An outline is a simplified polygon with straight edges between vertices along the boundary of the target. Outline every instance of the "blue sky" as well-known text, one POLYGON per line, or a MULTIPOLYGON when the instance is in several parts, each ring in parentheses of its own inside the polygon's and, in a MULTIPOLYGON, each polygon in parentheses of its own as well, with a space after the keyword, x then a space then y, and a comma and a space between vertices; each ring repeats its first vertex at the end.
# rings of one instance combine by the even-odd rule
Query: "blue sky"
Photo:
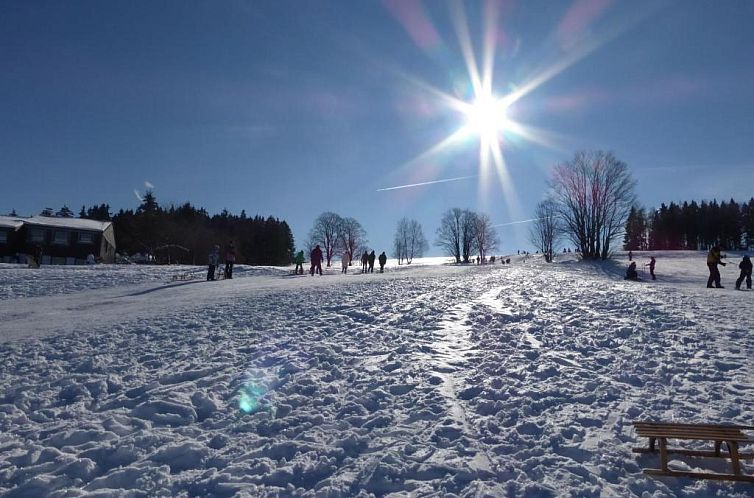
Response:
MULTIPOLYGON (((443 211, 454 206, 486 212, 497 225, 527 219, 545 194, 549 168, 581 149, 608 149, 629 165, 638 183, 639 202, 648 207, 672 200, 751 197, 754 166, 754 2, 746 0, 677 2, 589 0, 553 1, 452 2, 235 0, 224 2, 49 2, 3 1, 0 6, 0 211, 36 215, 42 208, 110 203, 114 210, 138 206, 135 189, 142 193, 149 181, 160 204, 191 202, 213 213, 224 209, 287 219, 301 245, 316 215, 327 210, 359 219, 376 251, 389 249, 396 223, 403 215, 419 219, 431 243, 443 211), (462 42, 465 28, 480 69, 487 39, 492 40, 492 91, 497 98, 541 80, 507 110, 508 116, 531 131, 526 138, 509 129, 500 132, 506 175, 480 169, 479 138, 469 135, 434 154, 423 154, 464 125, 467 119, 446 101, 472 101, 474 96, 462 42), (453 178, 460 180, 392 190, 379 189, 453 178)), ((527 247, 525 224, 500 226, 501 253, 527 247)))

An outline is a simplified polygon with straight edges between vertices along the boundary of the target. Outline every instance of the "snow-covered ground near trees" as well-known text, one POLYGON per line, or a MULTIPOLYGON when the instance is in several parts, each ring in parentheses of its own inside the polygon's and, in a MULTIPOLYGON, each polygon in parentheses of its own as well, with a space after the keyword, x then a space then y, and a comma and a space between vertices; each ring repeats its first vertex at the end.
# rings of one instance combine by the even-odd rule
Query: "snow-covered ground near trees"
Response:
MULTIPOLYGON (((658 457, 633 454, 631 448, 647 444, 637 439, 630 421, 646 420, 752 424, 754 409, 754 369, 753 293, 733 290, 738 258, 722 270, 725 289, 706 289, 705 254, 693 252, 657 253, 657 281, 624 282, 625 254, 612 262, 590 265, 560 254, 555 264, 514 256, 511 265, 461 266, 434 264, 390 265, 386 274, 340 274, 338 265, 322 277, 292 276, 290 269, 238 267, 234 280, 206 282, 200 267, 105 266, 24 268, 7 265, 0 268, 0 495, 9 497, 142 496, 572 496, 753 496, 752 484, 648 477, 640 469, 658 466, 658 457), (198 278, 172 281, 173 274, 198 278)), ((687 457, 670 461, 673 468, 729 471, 726 462, 687 457)), ((641 269, 648 255, 636 254, 641 269)))

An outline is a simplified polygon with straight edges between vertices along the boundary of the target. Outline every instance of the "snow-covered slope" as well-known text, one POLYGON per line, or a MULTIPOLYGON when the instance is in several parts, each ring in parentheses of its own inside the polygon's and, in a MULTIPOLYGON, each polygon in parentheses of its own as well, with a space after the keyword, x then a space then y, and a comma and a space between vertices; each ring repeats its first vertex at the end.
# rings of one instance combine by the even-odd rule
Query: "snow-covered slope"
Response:
MULTIPOLYGON (((532 496, 752 496, 751 485, 681 479, 653 479, 641 473, 641 467, 656 466, 656 457, 634 455, 630 448, 640 445, 629 422, 642 419, 751 423, 754 406, 753 348, 749 311, 754 294, 732 290, 735 264, 723 269, 724 290, 707 289, 703 253, 659 253, 656 282, 625 282, 622 277, 626 259, 602 264, 580 264, 564 254, 554 266, 515 256, 511 265, 481 266, 413 265, 371 275, 331 273, 323 277, 293 276, 288 270, 241 268, 233 281, 171 281, 172 273, 203 273, 203 268, 105 267, 74 269, 0 269, 0 288, 10 289, 0 308, 0 496, 320 496, 387 495, 532 496)), ((723 465, 687 458, 670 465, 723 469, 723 465)))

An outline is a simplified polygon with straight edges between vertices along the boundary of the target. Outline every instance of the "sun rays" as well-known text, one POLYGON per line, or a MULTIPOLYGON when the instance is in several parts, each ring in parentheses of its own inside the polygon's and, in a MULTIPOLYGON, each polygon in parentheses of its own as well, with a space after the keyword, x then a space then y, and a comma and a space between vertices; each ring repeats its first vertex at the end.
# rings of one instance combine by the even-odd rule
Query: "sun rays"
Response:
MULTIPOLYGON (((450 18, 465 72, 463 86, 466 90, 444 91, 414 75, 402 73, 404 80, 431 102, 437 114, 455 114, 458 125, 402 166, 397 172, 401 174, 420 171, 423 177, 400 188, 415 187, 440 183, 439 177, 467 178, 453 160, 453 155, 473 147, 478 147, 478 173, 480 195, 482 202, 492 186, 497 182, 512 216, 520 209, 506 156, 511 147, 521 148, 528 144, 562 154, 570 148, 564 144, 572 141, 569 137, 519 121, 518 116, 530 114, 516 112, 541 107, 541 95, 531 95, 538 89, 624 32, 649 13, 639 8, 630 18, 617 23, 606 23, 603 30, 594 25, 612 5, 608 0, 575 0, 567 10, 562 20, 542 42, 541 60, 520 61, 531 69, 528 77, 515 81, 496 68, 497 51, 506 49, 500 41, 511 39, 501 28, 500 2, 489 1, 482 4, 480 37, 475 37, 462 2, 449 2, 450 18), (482 50, 476 51, 474 44, 475 39, 482 50)), ((397 17, 413 40, 426 40, 419 47, 429 53, 435 48, 448 46, 426 11, 418 7, 414 9, 403 9, 397 17), (422 27, 422 33, 413 33, 418 27, 422 27)), ((510 46, 520 46, 520 40, 510 46)))

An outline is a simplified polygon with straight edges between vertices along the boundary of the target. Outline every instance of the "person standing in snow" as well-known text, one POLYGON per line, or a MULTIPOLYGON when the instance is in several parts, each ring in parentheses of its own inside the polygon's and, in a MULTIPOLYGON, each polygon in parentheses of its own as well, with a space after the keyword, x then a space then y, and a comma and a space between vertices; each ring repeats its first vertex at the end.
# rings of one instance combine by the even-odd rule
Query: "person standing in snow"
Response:
POLYGON ((630 263, 632 260, 633 255, 631 250, 628 251, 628 257, 630 263))
POLYGON ((649 264, 648 263, 650 273, 652 280, 656 280, 656 277, 654 272, 656 263, 656 261, 655 257, 651 257, 649 264))
POLYGON ((296 265, 294 272, 294 274, 299 275, 297 274, 303 275, 303 264, 305 260, 304 254, 304 250, 300 250, 296 255, 294 259, 294 262, 296 265))
POLYGON ((342 273, 346 274, 347 272, 348 267, 350 263, 350 254, 346 249, 342 254, 341 259, 342 269, 342 273))
POLYGON ((721 261, 725 256, 721 256, 721 250, 719 246, 713 246, 710 250, 707 257, 707 264, 710 274, 707 284, 707 288, 712 288, 714 283, 716 288, 723 288, 720 281, 721 277, 717 265, 720 264, 724 266, 727 264, 721 261))
POLYGON ((369 256, 367 251, 365 250, 361 257, 362 269, 361 273, 365 273, 367 272, 368 260, 369 256))
POLYGON ((368 259, 368 271, 369 273, 373 273, 376 256, 375 257, 375 252, 373 249, 370 254, 369 252, 368 259))
POLYGON ((210 252, 208 258, 208 268, 207 281, 215 281, 215 272, 220 262, 220 249, 219 245, 214 245, 213 249, 210 252))
POLYGON ((225 262, 224 279, 232 279, 233 268, 236 258, 236 253, 234 245, 232 241, 231 241, 228 246, 225 253, 225 262))
POLYGON ((383 251, 378 258, 379 263, 380 267, 380 273, 384 273, 384 267, 386 264, 387 258, 385 252, 383 251))
POLYGON ((631 263, 627 269, 626 274, 625 280, 639 280, 638 273, 636 269, 636 262, 631 262, 631 263))
POLYGON ((315 272, 322 276, 322 270, 321 263, 322 265, 323 254, 321 249, 319 245, 315 245, 317 246, 311 251, 310 256, 311 265, 310 270, 310 275, 314 276, 315 272))
POLYGON ((740 275, 735 284, 735 287, 738 291, 745 278, 747 286, 747 289, 752 289, 752 263, 748 255, 744 255, 742 261, 739 265, 740 275))

